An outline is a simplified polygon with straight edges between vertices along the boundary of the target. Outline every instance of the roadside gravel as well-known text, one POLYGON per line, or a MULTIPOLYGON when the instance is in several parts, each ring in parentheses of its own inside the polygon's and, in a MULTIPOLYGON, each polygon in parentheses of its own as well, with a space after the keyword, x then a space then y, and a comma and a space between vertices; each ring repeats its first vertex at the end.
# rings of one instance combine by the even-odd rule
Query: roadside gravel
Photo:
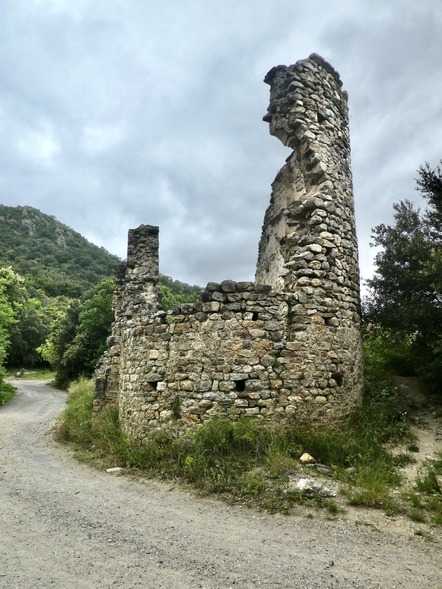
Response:
POLYGON ((0 410, 0 589, 61 588, 124 588, 223 589, 227 588, 378 589, 439 589, 442 585, 441 545, 415 536, 359 525, 345 519, 330 521, 321 517, 283 516, 265 514, 209 499, 199 498, 170 484, 157 481, 141 481, 97 471, 76 462, 68 452, 54 443, 50 431, 55 417, 64 406, 66 394, 37 381, 16 381, 12 383, 19 389, 15 399, 0 410))

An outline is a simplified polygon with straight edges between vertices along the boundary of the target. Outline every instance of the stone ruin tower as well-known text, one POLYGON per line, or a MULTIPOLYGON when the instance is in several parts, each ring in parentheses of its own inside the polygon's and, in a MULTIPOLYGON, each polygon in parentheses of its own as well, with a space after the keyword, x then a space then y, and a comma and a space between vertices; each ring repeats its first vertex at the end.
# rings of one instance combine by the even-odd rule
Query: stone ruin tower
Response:
POLYGON ((292 66, 275 66, 264 79, 270 86, 270 105, 264 120, 269 123, 271 132, 293 151, 274 181, 270 204, 265 215, 259 250, 255 282, 210 282, 195 304, 184 304, 167 313, 161 310, 159 301, 158 228, 144 225, 130 231, 127 264, 118 270, 114 301, 115 321, 107 350, 96 372, 95 408, 99 410, 108 403, 118 403, 123 430, 140 443, 153 428, 170 427, 181 430, 220 414, 233 417, 251 416, 281 423, 304 418, 325 422, 335 421, 361 400, 362 390, 362 358, 358 264, 350 158, 347 99, 337 72, 319 56, 314 54, 292 66))
POLYGON ((270 105, 263 120, 269 123, 269 131, 293 151, 273 182, 271 200, 265 216, 257 264, 256 281, 270 285, 276 290, 287 294, 289 305, 287 325, 287 340, 297 343, 299 355, 306 361, 306 375, 315 380, 321 391, 320 397, 334 396, 344 386, 353 390, 356 400, 361 393, 362 369, 359 274, 350 153, 347 97, 338 73, 319 55, 313 54, 291 66, 276 66, 269 71, 264 80, 270 87, 270 105))

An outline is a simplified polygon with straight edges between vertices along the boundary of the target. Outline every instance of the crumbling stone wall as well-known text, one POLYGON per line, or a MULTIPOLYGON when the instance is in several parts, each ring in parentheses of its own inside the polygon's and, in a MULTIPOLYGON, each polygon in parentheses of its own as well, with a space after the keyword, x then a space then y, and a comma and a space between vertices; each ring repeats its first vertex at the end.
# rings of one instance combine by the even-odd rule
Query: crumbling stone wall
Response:
POLYGON ((360 331, 358 267, 350 163, 347 98, 338 75, 320 56, 313 55, 291 66, 277 66, 264 79, 270 86, 270 106, 264 120, 270 123, 270 132, 293 150, 274 182, 270 205, 265 215, 255 282, 235 282, 209 283, 197 303, 181 305, 168 314, 160 309, 158 294, 158 227, 143 226, 129 233, 128 260, 125 274, 118 277, 114 307, 116 318, 108 352, 97 374, 96 405, 98 409, 108 402, 118 402, 123 426, 128 435, 141 442, 150 429, 163 426, 185 428, 219 414, 235 416, 249 415, 282 422, 294 417, 334 421, 360 400, 362 384, 362 360, 360 331))
POLYGON ((129 231, 128 239, 127 262, 117 267, 115 277, 116 285, 113 300, 113 310, 115 318, 112 328, 112 333, 107 342, 107 349, 95 370, 95 385, 94 406, 95 410, 99 410, 109 403, 118 403, 120 383, 121 361, 121 336, 125 330, 130 329, 142 322, 149 322, 152 314, 158 310, 159 306, 159 227, 141 225, 140 227, 129 231))

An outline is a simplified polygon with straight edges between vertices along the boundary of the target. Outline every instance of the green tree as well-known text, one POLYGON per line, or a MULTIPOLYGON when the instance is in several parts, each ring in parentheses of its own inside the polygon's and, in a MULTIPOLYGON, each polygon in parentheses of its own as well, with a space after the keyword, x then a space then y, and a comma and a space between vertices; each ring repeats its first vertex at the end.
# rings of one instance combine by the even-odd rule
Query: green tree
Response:
POLYGON ((57 373, 56 380, 56 385, 61 386, 67 383, 62 383, 59 376, 64 355, 75 337, 78 324, 80 302, 76 299, 69 301, 68 305, 64 308, 60 308, 58 313, 54 316, 49 335, 44 343, 37 350, 44 360, 48 362, 57 373))
POLYGON ((175 292, 168 286, 167 286, 161 282, 160 285, 160 291, 161 305, 164 310, 172 310, 176 306, 185 303, 193 303, 196 299, 196 294, 192 292, 186 292, 188 293, 180 292, 175 292))
POLYGON ((42 364, 42 358, 37 352, 37 348, 44 342, 48 334, 48 328, 46 323, 41 300, 34 298, 26 298, 17 313, 15 322, 10 329, 10 347, 8 352, 7 361, 8 365, 14 367, 24 367, 29 368, 42 364))
POLYGON ((14 321, 8 326, 8 339, 9 343, 6 361, 9 367, 32 367, 42 363, 42 359, 35 349, 45 341, 49 331, 48 311, 51 307, 51 301, 44 294, 28 284, 25 278, 13 271, 11 267, 2 267, 0 271, 0 280, 3 285, 3 291, 13 311, 14 321), (31 296, 30 291, 35 295, 31 296))
POLYGON ((2 383, 5 373, 4 364, 9 344, 9 329, 14 320, 14 315, 12 307, 4 293, 3 287, 0 280, 0 387, 2 383))
POLYGON ((10 331, 16 320, 16 315, 21 305, 20 299, 22 295, 21 288, 22 290, 23 279, 14 273, 10 267, 5 268, 0 268, 0 390, 2 387, 5 374, 4 366, 7 353, 10 342, 10 331))
POLYGON ((91 376, 100 357, 106 348, 106 340, 110 333, 113 320, 112 301, 115 283, 113 278, 109 278, 102 281, 95 289, 84 296, 82 301, 74 300, 54 324, 51 333, 46 342, 39 350, 43 358, 49 361, 56 372, 56 381, 59 386, 65 386, 71 381, 83 375, 91 376))
MULTIPOLYGON (((46 362, 50 364, 55 370, 59 363, 58 348, 58 338, 61 338, 60 332, 64 329, 64 323, 67 318, 68 312, 73 305, 76 309, 73 313, 75 318, 73 322, 75 326, 78 321, 78 305, 73 304, 75 300, 62 296, 51 298, 46 299, 43 308, 45 323, 47 330, 47 335, 45 340, 36 350, 39 355, 46 362)), ((72 338, 75 332, 73 330, 70 338, 72 338)), ((69 319, 66 323, 69 324, 69 319)))
POLYGON ((373 231, 373 244, 381 248, 375 258, 376 271, 374 277, 368 281, 370 295, 365 305, 365 315, 372 331, 374 325, 382 329, 382 337, 387 338, 391 346, 408 350, 408 366, 412 358, 415 370, 426 376, 436 387, 442 378, 442 255, 441 251, 442 229, 442 171, 439 165, 433 170, 427 163, 418 170, 417 186, 428 203, 425 212, 418 211, 407 199, 394 205, 394 225, 378 225, 373 231))
POLYGON ((190 285, 181 281, 173 279, 169 276, 161 274, 160 277, 160 283, 170 289, 173 294, 185 295, 189 297, 189 301, 184 302, 193 302, 196 298, 197 294, 201 291, 201 287, 194 285, 190 285))

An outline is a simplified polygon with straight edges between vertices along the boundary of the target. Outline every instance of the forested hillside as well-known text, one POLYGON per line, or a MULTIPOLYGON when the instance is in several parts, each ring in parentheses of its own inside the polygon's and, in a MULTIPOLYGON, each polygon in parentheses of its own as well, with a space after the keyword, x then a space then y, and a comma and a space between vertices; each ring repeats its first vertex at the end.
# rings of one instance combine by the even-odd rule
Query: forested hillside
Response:
POLYGON ((17 273, 26 278, 26 282, 37 289, 41 289, 49 296, 58 296, 79 297, 83 292, 113 273, 115 265, 121 260, 105 250, 89 242, 81 235, 62 223, 32 207, 9 207, 0 205, 0 267, 9 266, 17 273))
MULTIPOLYGON (((16 368, 29 368, 49 364, 56 372, 56 382, 61 387, 82 375, 91 375, 97 362, 105 348, 113 320, 112 299, 114 288, 114 268, 122 260, 89 242, 81 235, 52 217, 30 207, 7 207, 0 204, 0 405, 2 401, 4 365, 16 368)), ((162 275, 160 279, 161 302, 164 309, 169 309, 178 304, 195 300, 199 288, 162 275)))

